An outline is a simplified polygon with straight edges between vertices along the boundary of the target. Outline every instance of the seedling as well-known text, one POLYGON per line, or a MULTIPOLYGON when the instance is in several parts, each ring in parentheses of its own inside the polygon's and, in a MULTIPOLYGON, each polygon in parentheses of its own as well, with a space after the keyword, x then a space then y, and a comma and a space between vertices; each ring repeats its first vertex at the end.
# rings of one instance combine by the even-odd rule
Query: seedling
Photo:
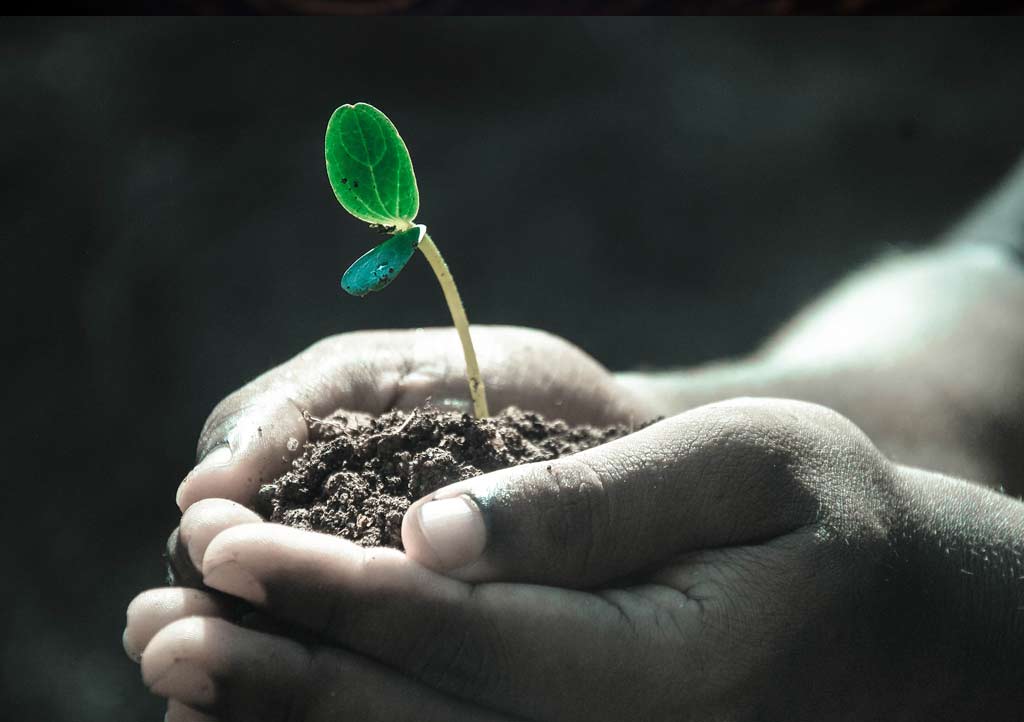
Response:
POLYGON ((342 276, 341 287, 350 294, 361 297, 387 287, 411 259, 417 248, 423 253, 440 284, 463 349, 468 385, 476 416, 481 419, 489 415, 484 387, 471 338, 468 320, 451 272, 424 225, 413 223, 419 208, 419 196, 411 160, 405 144, 394 125, 381 111, 366 103, 344 104, 332 114, 327 127, 325 142, 327 174, 337 199, 350 214, 387 233, 389 237, 356 260, 342 276))

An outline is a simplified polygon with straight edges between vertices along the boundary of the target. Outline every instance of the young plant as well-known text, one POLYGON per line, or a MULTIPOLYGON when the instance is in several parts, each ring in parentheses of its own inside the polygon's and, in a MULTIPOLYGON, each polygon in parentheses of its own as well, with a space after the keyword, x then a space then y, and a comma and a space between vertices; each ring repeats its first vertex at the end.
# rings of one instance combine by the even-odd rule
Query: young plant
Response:
POLYGON ((423 224, 413 223, 419 208, 419 196, 411 160, 405 144, 394 125, 381 111, 366 103, 345 104, 337 109, 328 122, 325 140, 327 174, 337 199, 350 214, 389 234, 387 239, 357 259, 342 276, 341 287, 348 293, 361 297, 390 284, 418 249, 423 253, 440 284, 461 343, 466 365, 466 374, 475 415, 482 418, 489 416, 484 385, 479 369, 463 304, 450 270, 423 224))

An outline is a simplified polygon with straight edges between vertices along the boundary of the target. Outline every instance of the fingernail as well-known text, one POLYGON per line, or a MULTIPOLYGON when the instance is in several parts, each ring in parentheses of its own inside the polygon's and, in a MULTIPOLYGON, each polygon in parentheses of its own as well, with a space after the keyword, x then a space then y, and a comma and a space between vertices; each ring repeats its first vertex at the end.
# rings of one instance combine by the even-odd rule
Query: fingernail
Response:
POLYGON ((169 666, 153 675, 153 682, 149 684, 149 689, 154 693, 162 697, 179 699, 191 704, 208 705, 214 702, 214 685, 211 677, 188 660, 172 660, 169 666))
POLYGON ((262 584, 249 572, 232 559, 213 566, 203 576, 203 581, 207 586, 228 594, 244 599, 258 605, 266 602, 266 592, 262 584))
POLYGON ((137 598, 130 601, 125 614, 126 618, 124 631, 122 635, 122 642, 123 648, 129 658, 136 663, 140 663, 143 650, 135 643, 134 635, 130 634, 133 624, 133 618, 135 614, 137 598))
POLYGON ((128 627, 126 626, 122 636, 122 642, 123 648, 129 658, 133 661, 137 663, 141 660, 141 651, 136 649, 131 643, 128 627))
POLYGON ((175 500, 178 507, 181 508, 181 501, 186 486, 193 475, 198 471, 209 468, 226 465, 231 461, 232 453, 230 446, 226 444, 222 444, 209 452, 188 474, 178 487, 175 500))
POLYGON ((484 549, 486 541, 486 530, 479 508, 468 496, 462 495, 453 498, 431 501, 423 505, 419 511, 420 528, 425 540, 438 559, 444 570, 453 570, 467 565, 478 559, 484 549))

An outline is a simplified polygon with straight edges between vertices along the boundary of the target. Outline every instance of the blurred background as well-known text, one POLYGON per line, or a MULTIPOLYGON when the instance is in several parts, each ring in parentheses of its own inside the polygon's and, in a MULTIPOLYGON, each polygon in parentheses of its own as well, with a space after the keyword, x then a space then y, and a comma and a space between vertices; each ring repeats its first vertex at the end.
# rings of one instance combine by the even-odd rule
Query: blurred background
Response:
POLYGON ((8 720, 159 720, 164 704, 148 695, 119 645, 126 604, 138 590, 162 583, 161 546, 178 519, 173 493, 192 462, 196 438, 207 413, 224 394, 323 336, 353 329, 447 324, 445 305, 425 263, 414 262, 388 292, 358 301, 338 289, 339 274, 377 239, 339 207, 328 185, 323 165, 323 130, 333 108, 346 101, 369 100, 391 116, 411 148, 421 191, 421 216, 444 248, 474 322, 533 325, 568 337, 614 369, 687 365, 746 352, 811 297, 878 254, 927 243, 996 182, 1024 149, 1024 26, 1003 21, 720 22, 716 21, 344 19, 279 22, 158 20, 29 21, 7 18, 0 26, 0 234, 3 256, 6 475, 2 516, 5 579, 1 695, 8 720))

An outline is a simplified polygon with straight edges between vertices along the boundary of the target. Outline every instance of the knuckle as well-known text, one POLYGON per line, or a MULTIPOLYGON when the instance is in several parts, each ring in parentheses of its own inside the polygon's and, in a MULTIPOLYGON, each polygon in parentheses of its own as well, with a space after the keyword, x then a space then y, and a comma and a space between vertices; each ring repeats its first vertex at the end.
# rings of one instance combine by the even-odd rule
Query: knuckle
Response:
POLYGON ((717 449, 724 447, 730 451, 758 454, 770 449, 769 441, 773 434, 777 435, 780 425, 773 410, 764 399, 756 399, 739 398, 713 404, 707 407, 704 439, 704 443, 717 449))
POLYGON ((793 443, 791 419, 782 416, 763 399, 740 399, 715 405, 712 418, 713 430, 703 438, 706 449, 712 456, 727 459, 736 464, 755 468, 759 475, 769 474, 776 481, 785 480, 797 460, 798 452, 793 443))
POLYGON ((317 340, 297 357, 301 359, 318 360, 323 358, 336 356, 342 353, 350 354, 361 349, 390 348, 402 343, 404 339, 415 331, 409 330, 391 330, 369 329, 370 330, 350 331, 330 335, 317 340))
POLYGON ((294 357, 278 368, 283 370, 292 369, 304 375, 311 369, 320 368, 331 359, 341 358, 347 355, 359 356, 364 348, 370 348, 383 342, 381 338, 381 332, 369 330, 334 334, 318 339, 303 350, 294 357))
POLYGON ((525 326, 504 326, 499 332, 510 336, 515 342, 529 341, 533 341, 547 345, 571 345, 567 340, 547 330, 525 326))
POLYGON ((714 406, 711 419, 715 430, 704 438, 708 458, 714 458, 719 469, 726 463, 728 477, 744 480, 747 494, 770 501, 790 524, 801 525, 811 523, 820 516, 828 485, 837 477, 834 467, 839 456, 857 456, 860 442, 851 443, 846 427, 853 427, 845 418, 830 409, 810 403, 773 399, 737 399, 714 406))
POLYGON ((300 356, 320 356, 326 354, 331 354, 352 345, 353 341, 357 339, 361 335, 365 336, 374 333, 369 331, 362 332, 349 332, 334 334, 321 338, 310 345, 300 356))
POLYGON ((517 327, 506 327, 508 341, 518 347, 532 347, 556 358, 572 356, 586 356, 585 352, 579 347, 565 338, 545 330, 529 327, 517 327))
POLYGON ((885 538, 887 511, 891 506, 893 467, 858 426, 834 409, 812 403, 787 400, 743 400, 733 407, 739 419, 732 432, 735 442, 751 454, 763 480, 771 491, 782 498, 791 516, 818 530, 821 539, 841 540, 849 545, 855 538, 868 543, 885 538))

